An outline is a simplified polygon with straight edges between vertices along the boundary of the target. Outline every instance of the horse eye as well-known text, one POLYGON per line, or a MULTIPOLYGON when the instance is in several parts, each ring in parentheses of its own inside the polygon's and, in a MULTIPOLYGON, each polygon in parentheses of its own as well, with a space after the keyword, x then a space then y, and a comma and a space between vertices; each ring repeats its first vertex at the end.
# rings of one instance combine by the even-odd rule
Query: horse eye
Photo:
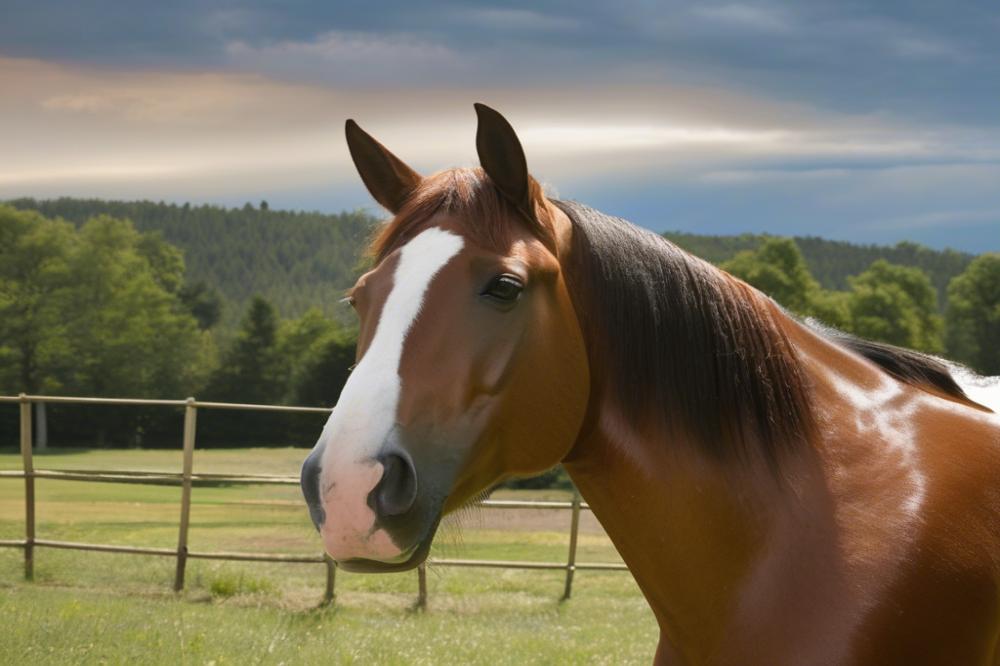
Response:
POLYGON ((523 285, 517 277, 505 274, 493 278, 481 294, 482 295, 504 303, 511 303, 517 300, 523 289, 523 285))

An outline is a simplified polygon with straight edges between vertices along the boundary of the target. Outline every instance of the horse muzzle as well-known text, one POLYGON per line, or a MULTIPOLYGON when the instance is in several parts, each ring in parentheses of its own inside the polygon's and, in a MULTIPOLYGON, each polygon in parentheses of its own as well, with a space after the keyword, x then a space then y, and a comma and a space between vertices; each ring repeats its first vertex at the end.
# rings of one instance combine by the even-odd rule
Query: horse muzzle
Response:
POLYGON ((313 449, 302 465, 300 482, 312 521, 323 539, 326 552, 346 569, 357 571, 396 571, 415 567, 425 559, 439 520, 440 504, 430 500, 434 493, 422 493, 417 464, 402 447, 387 444, 375 457, 352 460, 327 449, 327 442, 321 442, 313 449))

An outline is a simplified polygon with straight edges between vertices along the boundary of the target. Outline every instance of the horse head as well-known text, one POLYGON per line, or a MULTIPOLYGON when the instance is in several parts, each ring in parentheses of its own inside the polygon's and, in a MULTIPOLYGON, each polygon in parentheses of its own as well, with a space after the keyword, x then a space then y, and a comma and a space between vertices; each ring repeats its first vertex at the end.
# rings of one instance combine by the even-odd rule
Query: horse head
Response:
POLYGON ((371 246, 375 266, 359 278, 347 297, 359 317, 357 363, 317 443, 302 467, 302 487, 313 519, 329 554, 349 571, 392 571, 413 568, 425 559, 441 516, 467 503, 508 477, 537 474, 560 462, 572 448, 588 405, 589 379, 585 345, 560 261, 570 234, 570 220, 543 195, 537 182, 529 175, 523 150, 513 128, 498 112, 476 104, 479 121, 476 141, 481 168, 448 169, 424 178, 349 119, 346 128, 348 146, 360 176, 373 197, 394 215, 371 246))

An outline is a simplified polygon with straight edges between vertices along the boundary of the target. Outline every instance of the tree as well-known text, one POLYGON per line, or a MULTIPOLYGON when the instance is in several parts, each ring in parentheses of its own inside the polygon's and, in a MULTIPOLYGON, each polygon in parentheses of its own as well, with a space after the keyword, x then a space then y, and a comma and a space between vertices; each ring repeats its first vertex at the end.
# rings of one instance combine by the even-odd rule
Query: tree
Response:
POLYGON ((218 334, 229 337, 234 335, 253 296, 262 295, 284 316, 299 316, 310 307, 317 306, 329 316, 336 316, 340 308, 336 301, 358 276, 358 259, 379 220, 360 210, 332 215, 315 212, 297 212, 274 209, 272 203, 265 212, 256 199, 249 207, 224 208, 208 205, 185 205, 61 198, 45 201, 22 199, 11 202, 16 208, 36 210, 49 217, 60 217, 78 226, 100 214, 130 219, 143 234, 158 230, 171 245, 184 249, 185 277, 189 285, 202 281, 219 291, 225 306, 221 309, 219 321, 212 327, 218 334))
POLYGON ((249 403, 272 404, 281 402, 286 389, 287 371, 277 347, 278 320, 273 305, 258 296, 253 298, 235 339, 223 355, 221 363, 211 379, 206 393, 211 399, 249 403))
MULTIPOLYGON (((63 316, 62 305, 68 302, 68 293, 73 285, 68 262, 74 240, 72 226, 62 221, 48 219, 35 212, 22 212, 6 206, 0 206, 0 361, 0 385, 11 388, 4 393, 42 393, 60 388, 59 373, 68 363, 71 354, 66 343, 67 323, 63 316)), ((45 403, 35 403, 36 418, 35 439, 37 449, 47 448, 47 424, 45 403)))
POLYGON ((766 293, 784 306, 796 312, 803 313, 809 309, 811 294, 819 289, 818 283, 813 279, 797 246, 793 240, 785 238, 775 238, 766 240, 758 250, 742 251, 722 265, 723 269, 740 278, 766 293))
POLYGON ((199 328, 203 330, 211 329, 218 323, 222 309, 222 300, 219 292, 203 281, 199 281, 184 286, 178 291, 178 296, 185 307, 197 320, 199 328))
POLYGON ((157 283, 162 289, 171 294, 178 293, 183 284, 185 269, 183 254, 178 248, 168 243, 160 231, 151 231, 137 236, 135 240, 135 249, 141 257, 147 261, 153 277, 157 283))
MULTIPOLYGON (((274 307, 266 300, 258 296, 253 298, 244 316, 238 333, 225 352, 204 393, 208 399, 229 402, 259 404, 277 404, 282 403, 287 390, 288 368, 278 348, 278 320, 274 307)), ((214 414, 206 414, 199 425, 205 440, 219 445, 274 444, 287 436, 287 419, 279 415, 257 412, 241 413, 221 410, 214 414)))
MULTIPOLYGON (((355 363, 356 338, 353 333, 337 327, 328 334, 318 338, 310 345, 307 351, 298 357, 293 381, 290 385, 290 400, 298 405, 329 407, 335 405, 355 363)), ((315 439, 320 423, 298 419, 289 423, 288 434, 294 441, 307 442, 315 439)))
POLYGON ((71 225, 58 220, 51 220, 31 211, 20 211, 0 205, 0 342, 6 362, 3 367, 3 384, 11 392, 36 393, 60 387, 58 372, 68 358, 66 322, 61 310, 73 285, 69 261, 76 240, 71 225))
POLYGON ((808 316, 814 317, 825 324, 846 332, 852 332, 849 310, 849 294, 845 292, 821 289, 811 295, 808 316))
POLYGON ((356 353, 356 339, 352 336, 339 333, 322 341, 314 353, 309 356, 295 386, 295 401, 302 405, 331 406, 335 405, 355 363, 356 353))
MULTIPOLYGON (((140 235, 129 222, 104 216, 91 219, 76 233, 71 225, 30 212, 20 212, 0 206, 0 344, 8 361, 0 371, 3 384, 15 392, 23 390, 31 393, 59 391, 88 395, 164 396, 189 391, 197 382, 206 347, 191 315, 184 310, 173 291, 182 282, 184 266, 180 253, 160 238, 140 235)), ((36 403, 38 445, 43 446, 47 429, 44 403, 36 403)))
POLYGON ((931 353, 940 353, 943 349, 943 322, 937 311, 937 295, 927 275, 919 269, 892 264, 881 259, 872 263, 866 271, 849 279, 852 289, 848 301, 851 332, 862 337, 931 353))
POLYGON ((814 317, 832 326, 843 327, 847 320, 845 303, 843 297, 823 290, 812 276, 795 241, 789 238, 769 238, 756 250, 742 250, 720 266, 733 275, 742 279, 770 296, 783 306, 800 315, 814 317))
POLYGON ((288 367, 288 403, 313 406, 331 406, 335 403, 355 361, 356 332, 327 317, 317 308, 312 308, 299 318, 283 322, 279 332, 279 349, 288 367))
POLYGON ((947 333, 948 349, 953 358, 965 362, 982 374, 1000 375, 1000 253, 987 253, 976 258, 964 272, 952 279, 948 286, 947 333))
POLYGON ((169 269, 160 261, 149 261, 147 240, 126 221, 99 215, 89 221, 78 232, 79 245, 71 260, 72 272, 75 283, 72 302, 65 307, 65 314, 73 322, 74 332, 68 339, 74 357, 73 370, 66 383, 77 391, 95 395, 174 396, 190 391, 199 381, 204 341, 193 317, 183 306, 174 291, 182 281, 183 263, 178 253, 156 239, 152 245, 159 246, 156 257, 169 257, 169 269))

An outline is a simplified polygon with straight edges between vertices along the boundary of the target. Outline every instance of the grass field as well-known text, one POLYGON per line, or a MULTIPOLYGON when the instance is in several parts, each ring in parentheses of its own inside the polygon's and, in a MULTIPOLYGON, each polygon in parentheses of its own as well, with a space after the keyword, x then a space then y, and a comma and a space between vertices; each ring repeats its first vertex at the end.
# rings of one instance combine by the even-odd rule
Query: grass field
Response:
MULTIPOLYGON (((187 588, 180 596, 170 592, 175 564, 174 558, 36 549, 36 581, 23 582, 21 550, 0 549, 0 663, 288 663, 650 663, 658 629, 632 578, 625 572, 577 572, 572 600, 559 603, 564 577, 562 571, 432 568, 428 572, 429 608, 425 614, 411 610, 416 594, 416 573, 367 576, 338 573, 336 605, 320 609, 324 580, 323 565, 188 561, 187 588)), ((175 548, 180 489, 173 487, 44 480, 36 481, 38 538, 175 548)), ((189 546, 193 550, 317 554, 321 546, 294 486, 230 486, 194 488, 189 546)), ((567 555, 569 511, 479 509, 444 524, 431 557, 563 561, 567 555)), ((57 451, 35 457, 39 469, 103 469, 180 470, 178 451, 57 451)), ((305 452, 301 449, 198 450, 194 470, 204 472, 296 474, 305 452)), ((0 480, 0 538, 23 538, 23 480, 0 480)), ((591 515, 583 514, 578 561, 611 562, 621 560, 591 515)), ((0 449, 0 469, 20 469, 20 458, 10 449, 0 449)), ((503 491, 502 497, 562 498, 558 492, 503 491)))

